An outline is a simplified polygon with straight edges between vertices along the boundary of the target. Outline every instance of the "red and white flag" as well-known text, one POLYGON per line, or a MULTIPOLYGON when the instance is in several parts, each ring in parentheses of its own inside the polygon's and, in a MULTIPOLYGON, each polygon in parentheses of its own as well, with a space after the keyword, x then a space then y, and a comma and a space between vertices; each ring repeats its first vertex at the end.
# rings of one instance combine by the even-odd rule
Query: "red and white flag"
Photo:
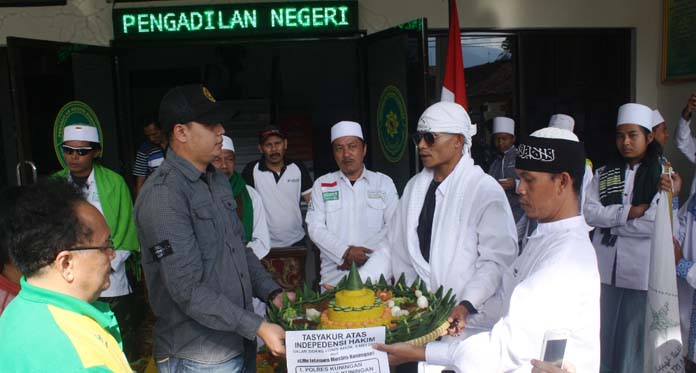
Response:
POLYGON ((441 95, 441 101, 454 102, 462 106, 468 111, 468 104, 467 100, 461 43, 459 23, 456 2, 456 0, 450 0, 449 5, 449 24, 448 47, 444 78, 441 95))

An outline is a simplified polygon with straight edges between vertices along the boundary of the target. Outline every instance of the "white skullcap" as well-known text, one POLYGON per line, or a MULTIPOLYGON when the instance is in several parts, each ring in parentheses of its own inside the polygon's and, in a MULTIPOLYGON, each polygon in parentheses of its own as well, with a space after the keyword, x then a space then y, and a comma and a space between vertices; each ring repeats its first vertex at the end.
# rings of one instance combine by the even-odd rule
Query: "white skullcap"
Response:
POLYGON ((500 133, 505 133, 510 134, 514 136, 514 131, 515 123, 513 119, 506 117, 501 116, 493 118, 493 134, 500 133))
POLYGON ((665 121, 659 110, 655 109, 654 111, 653 109, 652 126, 653 128, 658 125, 665 122, 665 121))
POLYGON ((477 133, 476 125, 471 124, 470 117, 464 108, 458 104, 451 102, 437 102, 426 109, 421 116, 416 127, 418 132, 437 132, 455 134, 463 134, 471 143, 471 138, 477 133))
POLYGON ((96 127, 85 125, 77 124, 79 125, 71 125, 64 127, 63 136, 63 142, 70 141, 86 141, 96 143, 100 143, 98 131, 96 127))
POLYGON ((566 129, 559 128, 555 127, 545 127, 534 132, 529 136, 540 138, 560 139, 572 141, 579 142, 578 138, 573 132, 566 129))
POLYGON ((651 131, 653 122, 653 110, 650 108, 644 105, 633 103, 628 103, 619 107, 618 113, 617 126, 625 124, 635 124, 645 128, 651 131))
POLYGON ((231 150, 229 151, 235 152, 235 150, 233 142, 231 138, 225 135, 223 135, 222 150, 231 150))
POLYGON ((568 130, 572 132, 575 124, 574 120, 571 116, 563 114, 555 114, 551 116, 548 127, 558 128, 568 130))
POLYGON ((355 122, 349 121, 340 121, 332 126, 331 131, 331 144, 337 139, 341 137, 354 136, 364 140, 362 129, 360 124, 355 122))

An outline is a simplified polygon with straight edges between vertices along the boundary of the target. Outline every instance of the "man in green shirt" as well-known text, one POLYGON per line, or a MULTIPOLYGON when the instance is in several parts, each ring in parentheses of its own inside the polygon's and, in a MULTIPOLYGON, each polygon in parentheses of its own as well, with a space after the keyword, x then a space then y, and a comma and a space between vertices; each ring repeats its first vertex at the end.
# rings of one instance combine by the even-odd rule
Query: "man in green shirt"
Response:
POLYGON ((120 333, 116 319, 106 303, 96 301, 100 293, 110 286, 111 261, 114 257, 114 246, 110 238, 110 231, 102 214, 84 199, 80 191, 64 181, 49 179, 28 187, 18 199, 3 229, 9 236, 9 251, 24 276, 21 280, 21 291, 0 316, 0 333, 4 342, 0 344, 0 372, 132 372, 122 351, 120 333))

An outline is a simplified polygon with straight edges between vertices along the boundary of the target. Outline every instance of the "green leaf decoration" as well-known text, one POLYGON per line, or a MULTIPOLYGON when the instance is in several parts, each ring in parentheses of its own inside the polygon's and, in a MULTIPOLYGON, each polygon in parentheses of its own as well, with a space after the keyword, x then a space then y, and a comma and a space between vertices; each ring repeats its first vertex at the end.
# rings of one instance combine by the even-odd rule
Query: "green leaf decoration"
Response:
POLYGON ((316 297, 316 295, 314 291, 312 289, 309 284, 305 282, 303 285, 303 289, 302 293, 303 295, 303 299, 311 299, 316 297))
POLYGON ((418 287, 419 278, 417 277, 412 283, 410 287, 409 287, 411 291, 415 291, 418 287))
POLYGON ((421 281, 419 285, 419 290, 425 294, 427 292, 427 288, 426 285, 424 281, 421 281))
POLYGON ((346 281, 346 290, 359 290, 363 289, 363 283, 361 279, 356 265, 353 263, 346 281))
POLYGON ((378 283, 380 287, 386 287, 388 284, 383 274, 381 274, 378 283))
POLYGON ((402 273, 397 281, 397 285, 401 285, 400 287, 402 288, 406 286, 406 282, 405 275, 406 274, 402 273))
POLYGON ((347 280, 347 276, 344 276, 337 284, 335 290, 340 290, 344 289, 347 280))

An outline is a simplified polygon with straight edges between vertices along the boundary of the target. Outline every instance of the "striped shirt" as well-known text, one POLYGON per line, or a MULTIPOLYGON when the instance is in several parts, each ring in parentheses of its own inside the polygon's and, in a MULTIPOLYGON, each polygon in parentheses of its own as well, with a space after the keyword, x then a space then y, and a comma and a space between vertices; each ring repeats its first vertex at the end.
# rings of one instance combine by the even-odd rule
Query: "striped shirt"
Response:
POLYGON ((142 176, 147 177, 161 164, 164 159, 164 152, 160 146, 147 141, 145 141, 140 147, 136 155, 136 159, 134 163, 132 174, 135 176, 142 176))

